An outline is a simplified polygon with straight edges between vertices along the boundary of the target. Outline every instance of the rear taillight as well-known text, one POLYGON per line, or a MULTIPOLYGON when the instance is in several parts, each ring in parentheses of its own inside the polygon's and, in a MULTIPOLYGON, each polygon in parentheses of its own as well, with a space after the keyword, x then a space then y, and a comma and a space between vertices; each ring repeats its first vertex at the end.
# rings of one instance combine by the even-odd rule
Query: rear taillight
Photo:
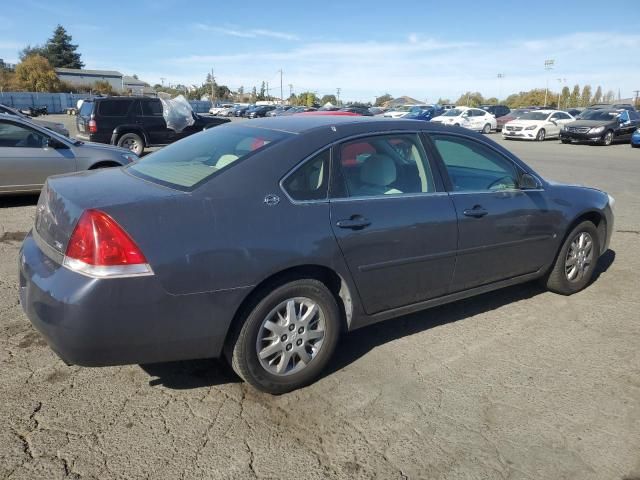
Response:
POLYGON ((95 119, 90 119, 88 123, 88 129, 89 133, 97 133, 97 123, 95 119))
POLYGON ((78 221, 68 243, 64 261, 66 267, 84 274, 95 277, 116 277, 142 275, 149 275, 153 273, 142 251, 117 222, 103 211, 91 209, 84 212, 78 221))

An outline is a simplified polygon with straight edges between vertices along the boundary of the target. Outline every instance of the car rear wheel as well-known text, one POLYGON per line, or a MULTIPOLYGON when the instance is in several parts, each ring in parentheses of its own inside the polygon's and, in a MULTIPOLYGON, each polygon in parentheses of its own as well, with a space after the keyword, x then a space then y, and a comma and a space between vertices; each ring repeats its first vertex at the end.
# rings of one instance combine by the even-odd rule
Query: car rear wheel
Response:
POLYGON ((138 156, 142 154, 144 149, 144 142, 142 138, 138 134, 132 133, 126 133, 119 138, 117 144, 119 146, 130 150, 138 156))
POLYGON ((546 136, 546 133, 544 129, 540 129, 537 134, 536 139, 538 141, 544 141, 546 136))
POLYGON ((570 232, 561 248, 554 265, 546 280, 546 285, 549 290, 564 295, 570 295, 579 291, 586 287, 591 279, 599 256, 600 248, 597 229, 591 221, 584 221, 578 225, 570 232))
POLYGON ((491 132, 491 124, 488 123, 484 125, 482 132, 484 134, 490 134, 491 132))
POLYGON ((561 141, 563 144, 567 144, 571 143, 571 141, 567 139, 561 139, 561 141))
POLYGON ((607 131, 602 140, 602 144, 606 146, 610 146, 612 144, 613 140, 613 131, 609 130, 610 131, 607 131))
POLYGON ((232 336, 225 349, 225 354, 234 371, 244 380, 259 390, 273 394, 282 394, 310 384, 318 377, 334 352, 340 332, 340 311, 335 298, 323 283, 312 279, 303 279, 287 283, 274 289, 265 295, 246 312, 241 326, 232 336))

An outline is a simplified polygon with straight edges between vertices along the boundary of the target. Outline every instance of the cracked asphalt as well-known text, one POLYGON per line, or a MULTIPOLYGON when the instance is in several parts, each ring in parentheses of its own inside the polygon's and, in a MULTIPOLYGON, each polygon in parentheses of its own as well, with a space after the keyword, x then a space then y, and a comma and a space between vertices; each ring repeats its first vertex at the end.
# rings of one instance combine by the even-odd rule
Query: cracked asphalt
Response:
POLYGON ((623 145, 600 147, 547 143, 506 142, 508 146, 547 178, 596 186, 616 196, 616 226, 610 249, 600 261, 596 282, 572 298, 551 294, 530 283, 368 327, 344 337, 326 375, 311 387, 275 398, 244 386, 222 362, 211 360, 94 369, 64 366, 26 319, 18 303, 17 255, 21 239, 33 224, 35 197, 0 197, 0 479, 251 479, 255 478, 358 479, 640 479, 640 296, 637 289, 640 284, 640 152, 623 145))

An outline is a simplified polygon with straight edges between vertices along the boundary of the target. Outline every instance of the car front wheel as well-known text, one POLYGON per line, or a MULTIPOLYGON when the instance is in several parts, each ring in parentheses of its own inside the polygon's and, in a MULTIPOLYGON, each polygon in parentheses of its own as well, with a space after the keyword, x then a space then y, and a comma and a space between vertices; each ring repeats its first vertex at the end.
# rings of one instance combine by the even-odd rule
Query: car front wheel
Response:
POLYGON ((606 146, 608 146, 612 144, 614 135, 613 134, 613 133, 610 129, 604 136, 602 140, 602 144, 606 146))
POLYGON ((554 265, 546 280, 546 285, 549 290, 564 295, 570 295, 579 291, 586 287, 591 279, 599 256, 600 248, 597 229, 591 221, 584 221, 578 225, 570 232, 561 248, 554 265))
POLYGON ((339 336, 341 324, 340 310, 335 298, 322 282, 312 279, 303 279, 287 283, 272 290, 264 296, 241 316, 242 326, 233 334, 225 349, 225 354, 234 371, 243 379, 259 390, 273 394, 282 394, 308 385, 319 376, 334 352, 339 336))
POLYGON ((546 133, 544 129, 540 129, 537 134, 536 139, 538 141, 544 141, 546 136, 546 133))

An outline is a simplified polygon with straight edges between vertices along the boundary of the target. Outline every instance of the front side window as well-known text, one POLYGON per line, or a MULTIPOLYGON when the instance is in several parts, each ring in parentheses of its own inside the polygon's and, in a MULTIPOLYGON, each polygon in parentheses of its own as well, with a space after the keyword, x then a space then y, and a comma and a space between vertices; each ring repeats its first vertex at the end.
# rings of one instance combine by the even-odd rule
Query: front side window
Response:
POLYGON ((292 199, 299 201, 319 200, 326 199, 328 194, 330 152, 330 148, 308 160, 288 177, 283 181, 283 186, 292 199))
POLYGON ((128 167, 132 173, 168 186, 184 190, 195 188, 218 173, 222 169, 231 168, 238 161, 258 151, 264 150, 274 143, 292 135, 284 132, 256 128, 237 126, 220 126, 186 138, 163 148, 145 157, 128 167))
POLYGON ((340 145, 339 150, 338 176, 343 184, 335 188, 339 193, 349 197, 380 196, 425 193, 435 191, 433 176, 419 138, 417 134, 398 134, 394 135, 384 135, 362 138, 340 145))
POLYGON ((0 122, 0 147, 27 148, 42 148, 46 146, 47 137, 44 135, 36 131, 26 127, 8 122, 0 122))
POLYGON ((492 149, 472 139, 446 135, 430 135, 444 163, 454 191, 499 191, 517 188, 518 180, 518 170, 513 163, 492 149))

